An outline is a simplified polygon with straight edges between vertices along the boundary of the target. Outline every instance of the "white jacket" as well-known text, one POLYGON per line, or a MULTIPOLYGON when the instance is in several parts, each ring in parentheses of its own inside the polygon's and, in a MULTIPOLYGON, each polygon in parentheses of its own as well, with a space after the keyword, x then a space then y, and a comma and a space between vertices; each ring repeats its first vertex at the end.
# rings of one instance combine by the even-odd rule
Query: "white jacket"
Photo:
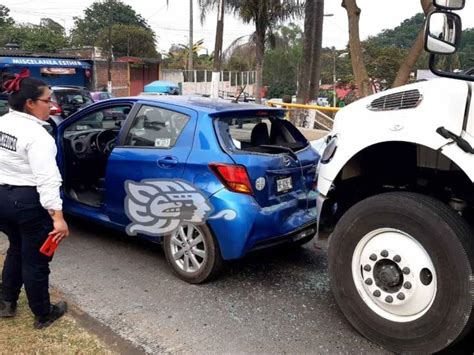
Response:
POLYGON ((41 206, 49 210, 62 210, 62 201, 60 197, 60 188, 62 180, 56 161, 57 150, 54 139, 43 127, 46 123, 29 114, 12 110, 0 118, 0 185, 4 184, 18 186, 36 186, 40 199, 41 206))

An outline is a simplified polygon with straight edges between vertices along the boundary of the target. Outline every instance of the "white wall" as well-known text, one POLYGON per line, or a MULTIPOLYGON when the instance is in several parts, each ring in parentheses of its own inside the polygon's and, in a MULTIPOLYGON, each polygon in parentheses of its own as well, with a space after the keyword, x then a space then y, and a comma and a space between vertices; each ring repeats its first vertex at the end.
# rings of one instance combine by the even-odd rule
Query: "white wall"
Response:
MULTIPOLYGON (((183 87, 183 95, 198 94, 211 94, 211 82, 184 82, 184 76, 182 70, 164 70, 160 72, 160 80, 164 80, 171 81, 177 83, 182 83, 183 87)), ((231 95, 237 95, 240 86, 232 86, 230 81, 221 81, 219 85, 219 91, 223 91, 231 95)), ((255 95, 255 84, 250 84, 245 87, 245 92, 250 95, 255 95)))

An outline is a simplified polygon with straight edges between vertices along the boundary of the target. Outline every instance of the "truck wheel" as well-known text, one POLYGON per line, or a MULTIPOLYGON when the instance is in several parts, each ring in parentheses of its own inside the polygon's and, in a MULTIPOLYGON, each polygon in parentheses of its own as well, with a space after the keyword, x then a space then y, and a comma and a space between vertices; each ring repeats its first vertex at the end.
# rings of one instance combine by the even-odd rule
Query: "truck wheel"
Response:
POLYGON ((329 243, 329 270, 333 294, 344 315, 357 330, 371 340, 394 352, 412 352, 431 353, 439 351, 465 335, 473 325, 474 281, 472 274, 474 267, 472 235, 470 228, 458 214, 440 202, 427 196, 411 193, 386 193, 365 199, 349 209, 337 224, 329 243))
POLYGON ((210 280, 217 275, 222 267, 223 262, 218 244, 214 238, 209 228, 205 225, 183 224, 172 234, 164 237, 164 249, 167 261, 179 278, 189 283, 196 284, 202 283, 210 280))

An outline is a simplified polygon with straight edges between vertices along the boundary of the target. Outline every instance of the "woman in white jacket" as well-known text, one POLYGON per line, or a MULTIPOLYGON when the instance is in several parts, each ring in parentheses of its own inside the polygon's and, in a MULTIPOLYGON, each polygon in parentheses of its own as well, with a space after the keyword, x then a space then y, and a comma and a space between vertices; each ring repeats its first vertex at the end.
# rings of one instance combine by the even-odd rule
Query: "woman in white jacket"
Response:
POLYGON ((62 215, 62 203, 59 190, 62 182, 56 162, 56 146, 54 140, 43 127, 49 117, 51 93, 47 84, 39 80, 28 77, 30 73, 26 70, 3 84, 9 95, 10 112, 0 118, 0 230, 7 235, 10 243, 2 272, 3 294, 0 300, 0 317, 13 317, 16 313, 17 302, 22 285, 24 285, 30 308, 35 316, 34 328, 46 328, 66 312, 67 306, 64 301, 52 306, 49 295, 49 263, 51 259, 38 251, 50 234, 58 242, 69 235, 68 227, 62 215))

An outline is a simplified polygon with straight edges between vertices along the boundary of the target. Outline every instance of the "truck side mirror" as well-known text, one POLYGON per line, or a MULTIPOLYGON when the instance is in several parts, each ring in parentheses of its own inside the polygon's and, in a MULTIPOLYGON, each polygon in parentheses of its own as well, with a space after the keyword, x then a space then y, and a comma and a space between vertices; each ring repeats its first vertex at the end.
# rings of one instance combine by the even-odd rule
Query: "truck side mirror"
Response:
POLYGON ((465 4, 465 0, 434 0, 434 6, 439 9, 450 10, 460 10, 464 8, 465 4))
POLYGON ((436 11, 429 14, 428 17, 425 32, 425 48, 428 52, 436 54, 450 54, 455 53, 460 43, 460 36, 462 31, 461 20, 457 14, 436 11))

